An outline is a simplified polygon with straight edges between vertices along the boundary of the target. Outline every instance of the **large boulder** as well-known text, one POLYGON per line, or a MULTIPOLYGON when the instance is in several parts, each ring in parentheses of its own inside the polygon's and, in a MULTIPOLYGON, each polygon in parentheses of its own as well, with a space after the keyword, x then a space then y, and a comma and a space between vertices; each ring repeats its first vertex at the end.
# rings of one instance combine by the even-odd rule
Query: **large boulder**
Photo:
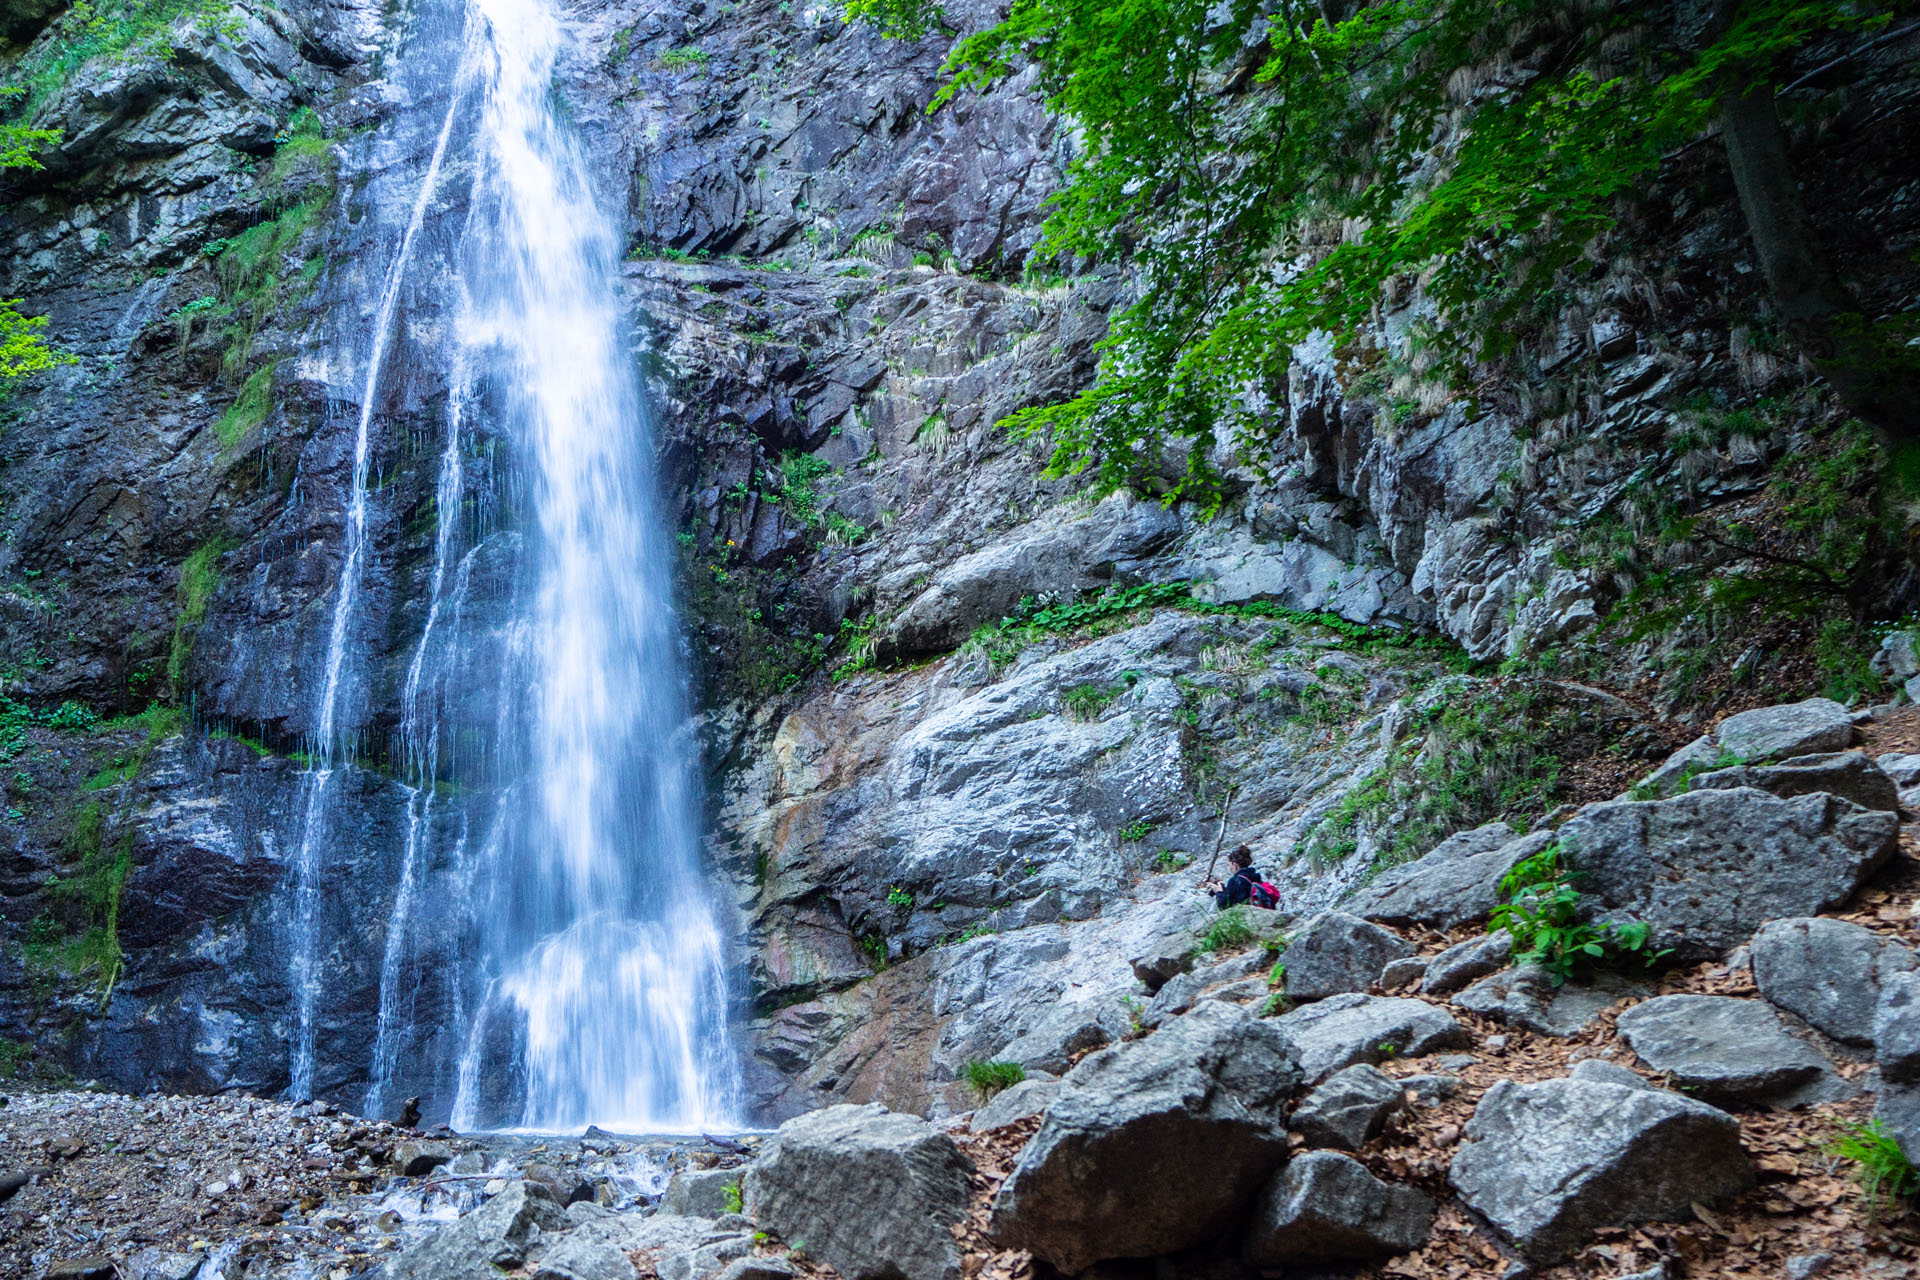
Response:
POLYGON ((1318 1150, 1294 1158, 1260 1194, 1242 1251, 1247 1261, 1260 1268, 1290 1267, 1301 1264, 1382 1258, 1408 1252, 1426 1242, 1435 1208, 1433 1199, 1416 1189, 1383 1182, 1350 1156, 1318 1150))
POLYGON ((523 1180, 513 1182, 486 1203, 383 1263, 374 1273, 382 1280, 463 1280, 467 1276, 495 1274, 501 1269, 519 1266, 525 1260, 529 1246, 544 1232, 564 1231, 574 1224, 541 1183, 523 1180))
POLYGON ((1827 698, 1811 698, 1802 702, 1755 709, 1730 716, 1718 726, 1715 736, 1719 745, 1748 764, 1820 753, 1843 751, 1852 745, 1854 732, 1851 715, 1843 705, 1827 698))
POLYGON ((1875 1024, 1875 1053, 1883 1084, 1874 1115, 1899 1144, 1909 1161, 1920 1164, 1920 973, 1904 972, 1893 975, 1882 988, 1875 1024))
POLYGON ((1276 1026, 1227 1003, 1208 1002, 1144 1039, 1117 1044, 1085 1059, 1066 1077, 1045 1118, 994 1199, 989 1229, 1007 1247, 1028 1249, 1065 1273, 1075 1273, 1104 1258, 1157 1256, 1215 1237, 1286 1155, 1283 1104, 1301 1080, 1289 1043, 1276 1026))
POLYGON ((1525 1030, 1561 1038, 1576 1036, 1595 1022, 1599 1015, 1622 1000, 1650 995, 1652 988, 1628 974, 1604 971, 1588 974, 1583 982, 1555 985, 1548 970, 1539 965, 1531 964, 1499 971, 1456 994, 1451 1001, 1455 1006, 1525 1030))
POLYGON ((1013 1124, 1043 1112, 1060 1090, 1061 1084, 1056 1080, 1026 1079, 1003 1090, 972 1113, 969 1123, 971 1132, 979 1133, 1013 1124))
POLYGON ((1901 804, 1895 780, 1861 750, 1796 757, 1773 764, 1743 765, 1702 773, 1692 779, 1691 790, 1751 787, 1783 798, 1821 792, 1834 794, 1867 808, 1897 811, 1901 804))
POLYGON ((1376 1064, 1390 1057, 1413 1057, 1443 1049, 1472 1047, 1468 1031, 1442 1009, 1418 999, 1368 996, 1355 993, 1335 996, 1287 1013, 1273 1020, 1293 1047, 1301 1070, 1309 1082, 1317 1082, 1346 1067, 1361 1063, 1376 1064))
POLYGON ((1762 1001, 1706 995, 1680 994, 1651 999, 1621 1013, 1616 1024, 1619 1032, 1643 1062, 1678 1087, 1712 1098, 1754 1101, 1775 1100, 1831 1075, 1831 1064, 1808 1044, 1787 1033, 1774 1010, 1762 1001))
POLYGON ((1450 1180, 1465 1202, 1536 1262, 1556 1262, 1582 1247, 1596 1229, 1690 1216, 1693 1203, 1713 1204, 1751 1187, 1755 1173, 1740 1143, 1739 1122, 1711 1106, 1663 1090, 1639 1089, 1599 1081, 1564 1078, 1529 1084, 1499 1081, 1481 1099, 1452 1162, 1450 1180))
POLYGON ((714 1218, 724 1213, 737 1211, 741 1204, 741 1185, 746 1171, 741 1168, 684 1170, 675 1173, 669 1178, 659 1205, 659 1213, 714 1218))
POLYGON ((1504 929, 1498 929, 1479 938, 1470 939, 1444 950, 1428 964, 1421 981, 1421 990, 1428 995, 1449 995, 1477 979, 1499 971, 1507 966, 1512 954, 1512 935, 1504 929))
POLYGON ((1820 793, 1783 799, 1751 788, 1696 791, 1664 801, 1603 803, 1588 806, 1559 829, 1559 839, 1581 877, 1578 883, 1595 915, 1618 921, 1643 921, 1653 926, 1652 945, 1672 949, 1683 959, 1710 958, 1748 939, 1765 919, 1816 914, 1845 902, 1892 855, 1899 824, 1898 816, 1820 793))
POLYGON ((1502 822, 1450 836, 1418 860, 1384 872, 1371 885, 1355 894, 1345 905, 1349 912, 1368 920, 1398 925, 1419 924, 1445 929, 1486 918, 1499 903, 1498 883, 1518 862, 1551 844, 1552 832, 1541 832, 1519 838, 1502 822))
POLYGON ((958 1280, 960 1253, 951 1229, 965 1217, 973 1167, 950 1136, 919 1119, 872 1104, 834 1106, 797 1117, 780 1127, 749 1168, 742 1185, 746 1212, 758 1223, 828 1264, 849 1280, 958 1280))
POLYGON ((1072 1003, 1049 1010, 1030 1029, 994 1054, 994 1060, 1017 1062, 1026 1070, 1063 1074, 1071 1068, 1077 1058, 1088 1051, 1102 1047, 1128 1034, 1131 1014, 1117 993, 1109 998, 1072 1003))
POLYGON ((1872 1046, 1876 1012, 1884 986, 1894 975, 1920 970, 1920 957, 1897 942, 1856 924, 1821 916, 1770 921, 1760 929, 1751 942, 1751 963, 1756 983, 1763 998, 1844 1044, 1872 1046))
POLYGON ((1290 1125, 1310 1146, 1356 1150, 1382 1132, 1389 1118, 1405 1104, 1402 1085, 1370 1064, 1358 1064, 1335 1073, 1309 1094, 1295 1110, 1290 1125))
POLYGON ((1415 948, 1396 933, 1343 912, 1325 912, 1310 919, 1290 937, 1282 955, 1287 995, 1295 1001, 1318 1000, 1332 995, 1366 991, 1379 979, 1387 963, 1413 956, 1415 948))

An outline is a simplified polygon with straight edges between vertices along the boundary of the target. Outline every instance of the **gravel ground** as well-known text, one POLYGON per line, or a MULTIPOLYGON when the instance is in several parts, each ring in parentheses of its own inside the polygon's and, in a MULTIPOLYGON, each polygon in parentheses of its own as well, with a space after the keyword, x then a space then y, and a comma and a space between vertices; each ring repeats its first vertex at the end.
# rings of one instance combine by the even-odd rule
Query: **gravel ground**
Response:
POLYGON ((590 1197, 613 1209, 636 1209, 652 1201, 674 1168, 711 1166, 739 1159, 729 1144, 675 1139, 626 1139, 591 1132, 586 1138, 425 1134, 312 1106, 227 1097, 161 1098, 65 1091, 13 1093, 0 1113, 0 1274, 7 1279, 166 1280, 189 1273, 199 1280, 349 1280, 410 1240, 464 1213, 517 1177, 547 1181, 561 1200, 590 1197))

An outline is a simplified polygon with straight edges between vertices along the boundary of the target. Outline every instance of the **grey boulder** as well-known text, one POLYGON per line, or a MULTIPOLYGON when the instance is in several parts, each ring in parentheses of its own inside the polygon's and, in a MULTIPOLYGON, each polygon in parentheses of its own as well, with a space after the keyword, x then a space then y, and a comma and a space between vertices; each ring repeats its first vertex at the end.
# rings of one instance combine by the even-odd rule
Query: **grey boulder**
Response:
POLYGON ((1728 717, 1718 728, 1715 735, 1719 744, 1745 762, 1753 763, 1805 755, 1841 751, 1852 745, 1854 734, 1851 713, 1842 705, 1827 698, 1811 698, 1802 702, 1755 709, 1728 717))
POLYGON ((1641 798, 1664 798, 1685 790, 1690 779, 1703 771, 1712 769, 1724 759, 1726 755, 1710 736, 1702 736, 1674 752, 1658 767, 1638 783, 1631 794, 1641 798))
POLYGON ((1070 1070, 1078 1056, 1122 1038, 1129 1030, 1130 1014, 1117 995, 1109 999, 1086 1001, 1062 1006, 1046 1012, 1033 1026, 994 1055, 995 1060, 1017 1062, 1026 1070, 1063 1074, 1070 1070))
POLYGON ((1754 937, 1750 949, 1753 974, 1761 995, 1772 1004, 1793 1014, 1840 1042, 1860 1046, 1873 1045, 1876 1012, 1884 986, 1894 975, 1920 970, 1920 958, 1896 941, 1850 922, 1818 917, 1804 917, 1767 922, 1754 937))
POLYGON ((1907 972, 1894 975, 1882 989, 1875 1024, 1875 1053, 1883 1081, 1874 1116, 1891 1133, 1909 1160, 1920 1164, 1920 973, 1907 972))
POLYGON ((1265 1268, 1388 1257, 1418 1248, 1429 1235, 1435 1206, 1431 1198, 1416 1189, 1383 1182, 1352 1158, 1335 1152, 1309 1152, 1292 1160, 1260 1194, 1242 1251, 1248 1263, 1265 1268))
POLYGON ((950 1136, 919 1119, 872 1104, 833 1106, 787 1121, 764 1146, 742 1182, 747 1215, 831 1266, 849 1280, 957 1280, 961 1255, 951 1229, 965 1217, 973 1167, 950 1136))
POLYGON ((662 1213, 696 1217, 717 1217, 724 1213, 737 1211, 741 1204, 741 1184, 746 1171, 742 1168, 683 1171, 672 1174, 662 1195, 658 1211, 662 1213))
POLYGON ((1404 1104, 1403 1086, 1371 1065, 1359 1064, 1335 1073, 1311 1092, 1295 1111, 1290 1125, 1310 1146, 1356 1150, 1382 1132, 1389 1118, 1404 1104))
POLYGON ((1784 799, 1749 788, 1695 791, 1666 801, 1605 803, 1588 806, 1559 829, 1559 837, 1580 877, 1577 883, 1600 918, 1650 923, 1654 947, 1674 949, 1682 959, 1708 959, 1748 939, 1765 919, 1812 915, 1844 903, 1892 854, 1900 820, 1893 813, 1865 808, 1827 794, 1814 794, 1784 799))
POLYGON ((992 1204, 990 1230, 997 1243, 1031 1251, 1069 1275, 1107 1258, 1150 1257, 1182 1249, 1217 1235, 1286 1155, 1283 1103, 1301 1081, 1288 1041, 1272 1022, 1255 1019, 1240 1007, 1209 1001, 1146 1039, 1125 1042, 1090 1055, 1070 1073, 992 1204))
POLYGON ((1375 983, 1388 963, 1413 956, 1415 948, 1396 933, 1343 912, 1327 912, 1309 919, 1290 937, 1281 958, 1285 966, 1286 993, 1295 1001, 1308 1001, 1351 992, 1364 992, 1375 983))
POLYGON ((1858 750, 1796 757, 1773 764, 1737 766, 1703 773, 1692 779, 1691 790, 1751 787, 1784 798, 1821 792, 1834 794, 1867 808, 1896 811, 1900 808, 1899 790, 1892 778, 1863 752, 1858 750))
POLYGON ((1690 1216, 1692 1203, 1714 1204, 1754 1184, 1753 1168, 1741 1145, 1738 1121, 1711 1106, 1661 1090, 1632 1088, 1605 1082, 1565 1078, 1529 1084, 1499 1081, 1481 1099, 1452 1162, 1450 1180, 1464 1201, 1535 1262, 1553 1263, 1580 1249, 1599 1228, 1690 1216))
POLYGON ((1061 1086, 1059 1081, 1026 1079, 1003 1090, 973 1113, 969 1127, 976 1133, 1007 1126, 1041 1113, 1058 1093, 1061 1086))
POLYGON ((1448 995, 1463 988, 1476 979, 1499 971, 1507 966, 1512 950, 1512 936, 1501 928, 1480 938, 1465 941, 1443 951, 1428 964, 1421 986, 1422 991, 1431 995, 1448 995))
POLYGON ((1355 993, 1331 997, 1280 1016, 1273 1021, 1293 1047, 1306 1080, 1317 1083, 1339 1070, 1360 1063, 1374 1064, 1392 1057, 1413 1057, 1443 1049, 1471 1047, 1471 1037, 1465 1028, 1440 1008, 1418 999, 1368 996, 1355 993))
POLYGON ((1568 1078, 1614 1084, 1629 1088, 1652 1089, 1656 1087, 1628 1068, 1602 1059, 1588 1058, 1574 1064, 1569 1071, 1568 1078))
POLYGON ((520 1265, 525 1260, 529 1246, 545 1232, 565 1232, 572 1224, 563 1210, 540 1183, 522 1180, 509 1183, 505 1189, 481 1206, 382 1264, 374 1273, 383 1280, 465 1280, 467 1276, 496 1274, 496 1270, 520 1265))
POLYGON ((1418 860, 1388 870, 1346 902, 1347 911, 1364 919, 1391 924, 1423 924, 1445 929, 1486 918, 1499 903, 1498 883, 1518 862, 1544 848, 1553 838, 1549 831, 1518 837, 1502 822, 1450 836, 1418 860))
POLYGON ((1714 1098, 1757 1101, 1781 1098, 1832 1073, 1830 1064, 1813 1047, 1787 1033, 1774 1010, 1762 1001, 1718 996, 1681 994, 1654 998, 1624 1011, 1617 1020, 1618 1031, 1642 1061, 1680 1087, 1714 1098))
POLYGON ((1590 1026, 1601 1013, 1623 1000, 1650 995, 1651 988, 1628 975, 1604 970, 1590 975, 1582 982, 1554 986, 1546 968, 1530 964, 1500 971, 1456 994, 1451 1002, 1458 1007, 1522 1029, 1560 1038, 1575 1036, 1590 1026))

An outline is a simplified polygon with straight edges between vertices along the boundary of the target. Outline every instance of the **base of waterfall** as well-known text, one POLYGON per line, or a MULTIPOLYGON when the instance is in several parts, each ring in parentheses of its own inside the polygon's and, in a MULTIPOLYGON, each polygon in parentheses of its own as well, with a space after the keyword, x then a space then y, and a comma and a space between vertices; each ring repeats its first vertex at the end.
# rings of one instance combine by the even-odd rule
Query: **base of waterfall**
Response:
POLYGON ((9 1087, 0 1117, 0 1275, 30 1280, 100 1277, 134 1280, 346 1279, 361 1276, 515 1190, 552 1204, 557 1214, 628 1216, 653 1207, 674 1176, 737 1164, 759 1139, 627 1137, 590 1129, 585 1136, 421 1131, 355 1116, 324 1103, 293 1103, 237 1097, 136 1097, 93 1091, 9 1087))

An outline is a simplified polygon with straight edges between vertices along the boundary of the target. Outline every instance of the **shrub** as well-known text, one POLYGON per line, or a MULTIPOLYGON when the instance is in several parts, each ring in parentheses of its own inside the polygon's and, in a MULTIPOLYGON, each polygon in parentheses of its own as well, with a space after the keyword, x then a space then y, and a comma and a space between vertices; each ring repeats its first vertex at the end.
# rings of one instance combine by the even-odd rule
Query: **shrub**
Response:
POLYGON ((736 1180, 721 1187, 724 1207, 728 1213, 738 1214, 742 1212, 743 1199, 741 1182, 736 1180))
POLYGON ((1895 1138, 1884 1129, 1878 1119, 1863 1123, 1841 1122, 1839 1134, 1825 1148, 1827 1153, 1857 1164, 1856 1173, 1870 1218, 1877 1217, 1897 1199, 1910 1198, 1920 1193, 1920 1171, 1907 1158, 1895 1138))
POLYGON ((1106 707, 1116 700, 1119 695, 1119 691, 1084 682, 1067 690, 1061 696, 1063 705, 1070 718, 1083 721, 1095 720, 1106 707))
POLYGON ((963 1077, 971 1091, 983 1102, 989 1100, 1000 1092, 1026 1079, 1024 1068, 1017 1062, 973 1060, 966 1063, 963 1069, 963 1077))
POLYGON ((1516 865, 1501 882, 1500 891, 1507 901, 1493 910, 1488 932, 1504 927, 1512 937, 1514 965, 1539 964, 1547 970, 1556 986, 1563 984, 1579 967, 1631 959, 1650 966, 1669 952, 1649 950, 1650 927, 1643 922, 1594 924, 1579 917, 1579 890, 1573 885, 1579 874, 1562 866, 1560 846, 1555 844, 1516 865))
POLYGON ((1249 920, 1246 906, 1234 906, 1221 912, 1195 933, 1196 941, 1190 954, 1199 955, 1211 954, 1230 949, 1254 940, 1257 935, 1249 920))
POLYGON ((1126 843, 1136 843, 1145 839, 1156 829, 1156 824, 1145 818, 1139 818, 1123 826, 1118 833, 1121 840, 1126 843))

